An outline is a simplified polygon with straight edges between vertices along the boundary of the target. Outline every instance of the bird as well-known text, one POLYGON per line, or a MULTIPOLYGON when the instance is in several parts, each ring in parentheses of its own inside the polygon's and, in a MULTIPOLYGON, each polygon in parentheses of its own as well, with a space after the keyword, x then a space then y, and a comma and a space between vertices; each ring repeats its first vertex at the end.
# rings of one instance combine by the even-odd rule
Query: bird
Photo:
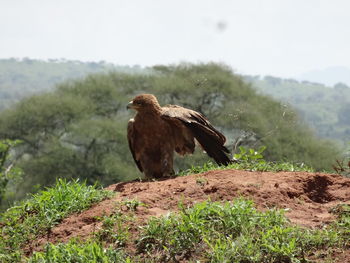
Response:
POLYGON ((160 178, 165 178, 174 176, 173 161, 175 152, 180 155, 191 154, 195 151, 196 140, 209 157, 213 158, 218 165, 227 165, 231 162, 228 156, 229 150, 224 146, 226 139, 224 135, 211 125, 208 119, 199 112, 176 105, 168 105, 161 107, 156 97, 152 94, 140 94, 127 104, 127 109, 132 109, 136 111, 135 116, 128 121, 127 130, 127 136, 129 147, 136 165, 140 171, 147 179, 160 178))

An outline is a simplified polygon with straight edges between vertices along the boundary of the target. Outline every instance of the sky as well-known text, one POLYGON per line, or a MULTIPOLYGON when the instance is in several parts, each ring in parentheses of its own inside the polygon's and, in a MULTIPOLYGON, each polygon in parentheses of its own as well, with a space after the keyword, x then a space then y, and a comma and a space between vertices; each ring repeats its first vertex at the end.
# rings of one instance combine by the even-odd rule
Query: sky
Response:
POLYGON ((330 67, 343 67, 350 68, 350 1, 345 0, 161 0, 0 0, 0 58, 15 58, 52 59, 63 58, 71 60, 92 61, 105 61, 121 65, 132 65, 151 66, 157 64, 170 64, 182 62, 191 62, 195 63, 212 61, 228 64, 238 73, 254 75, 270 75, 282 77, 294 77, 313 70, 320 70, 330 67))

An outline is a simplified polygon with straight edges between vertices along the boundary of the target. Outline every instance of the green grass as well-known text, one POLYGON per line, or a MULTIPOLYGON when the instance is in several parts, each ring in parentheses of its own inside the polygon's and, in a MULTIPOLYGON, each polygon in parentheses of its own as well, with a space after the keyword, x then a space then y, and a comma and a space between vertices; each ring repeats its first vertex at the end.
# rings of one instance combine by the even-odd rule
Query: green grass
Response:
POLYGON ((191 174, 203 173, 212 170, 217 170, 232 169, 254 171, 270 171, 277 172, 281 171, 300 172, 314 172, 314 169, 308 166, 303 163, 279 162, 269 162, 264 160, 263 153, 267 147, 263 146, 256 150, 254 149, 248 149, 241 146, 239 149, 239 153, 234 154, 233 158, 233 162, 227 166, 219 166, 209 161, 202 166, 193 166, 189 169, 179 172, 177 176, 183 176, 191 174))
POLYGON ((296 164, 288 162, 276 162, 258 161, 254 162, 246 161, 239 161, 230 164, 227 166, 219 166, 211 162, 207 162, 202 166, 193 166, 189 169, 179 172, 177 176, 185 176, 191 174, 195 174, 202 173, 213 170, 218 170, 235 169, 239 170, 258 171, 268 171, 277 172, 281 171, 300 172, 315 172, 311 167, 309 167, 302 163, 300 164, 296 164))
POLYGON ((43 252, 39 252, 34 254, 28 261, 30 263, 86 263, 94 262, 105 263, 117 262, 120 263, 124 262, 127 263, 132 262, 125 255, 122 250, 117 250, 111 246, 106 248, 105 248, 99 243, 94 241, 88 242, 83 243, 75 240, 73 240, 65 244, 60 244, 56 245, 48 244, 43 252))
POLYGON ((39 236, 49 234, 52 227, 57 224, 71 213, 78 212, 88 208, 94 203, 111 196, 110 192, 98 189, 94 186, 88 186, 84 183, 76 181, 72 182, 68 182, 64 180, 58 180, 55 186, 32 196, 32 198, 19 204, 9 209, 1 215, 1 221, 0 254, 0 262, 15 262, 21 260, 21 254, 20 249, 29 241, 35 239, 39 236))
POLYGON ((291 225, 284 215, 284 211, 272 209, 265 212, 260 212, 255 209, 252 202, 242 199, 238 199, 232 202, 221 203, 215 202, 207 202, 199 203, 188 209, 182 209, 180 213, 158 218, 152 218, 142 230, 137 243, 139 252, 143 253, 152 258, 157 255, 155 262, 176 262, 180 260, 198 260, 202 262, 306 262, 306 256, 317 249, 325 249, 329 251, 333 248, 346 246, 350 240, 348 227, 338 222, 323 230, 315 230, 305 229, 291 225))
POLYGON ((129 231, 128 223, 133 222, 133 217, 128 215, 127 213, 123 213, 120 209, 109 216, 104 216, 99 218, 102 223, 101 229, 98 230, 95 234, 96 240, 103 243, 112 244, 116 247, 120 248, 125 246, 130 236, 129 231))

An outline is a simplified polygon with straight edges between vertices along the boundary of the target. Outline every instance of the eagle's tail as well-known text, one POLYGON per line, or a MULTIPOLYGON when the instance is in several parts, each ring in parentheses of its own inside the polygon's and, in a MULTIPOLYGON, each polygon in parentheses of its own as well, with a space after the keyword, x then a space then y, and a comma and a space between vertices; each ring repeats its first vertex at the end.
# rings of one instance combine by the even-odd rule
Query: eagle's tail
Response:
POLYGON ((227 155, 231 152, 223 145, 222 134, 218 135, 219 132, 217 130, 213 130, 208 127, 197 122, 186 123, 186 125, 192 132, 194 136, 199 143, 206 152, 209 157, 213 158, 218 165, 224 165, 226 166, 232 162, 227 155))

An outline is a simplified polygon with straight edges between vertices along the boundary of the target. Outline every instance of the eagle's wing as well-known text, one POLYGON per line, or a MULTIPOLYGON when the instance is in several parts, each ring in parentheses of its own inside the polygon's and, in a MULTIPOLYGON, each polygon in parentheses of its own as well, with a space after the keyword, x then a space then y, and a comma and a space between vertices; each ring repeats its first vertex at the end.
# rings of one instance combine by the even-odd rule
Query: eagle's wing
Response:
POLYGON ((142 173, 143 171, 143 167, 142 169, 141 163, 136 157, 135 146, 137 138, 137 136, 136 132, 134 128, 134 119, 130 119, 128 123, 127 130, 127 135, 129 147, 132 154, 134 160, 137 166, 142 173))
MULTIPOLYGON (((169 105, 163 108, 162 118, 164 119, 178 131, 180 128, 180 133, 176 134, 175 136, 184 138, 183 141, 188 141, 188 138, 192 137, 192 142, 194 137, 199 143, 209 156, 215 160, 219 165, 227 165, 231 162, 227 155, 229 151, 224 145, 226 139, 224 135, 212 126, 208 120, 201 114, 195 111, 188 109, 175 105, 169 105)), ((181 144, 176 147, 183 147, 184 143, 181 144)), ((177 142, 181 141, 179 138, 177 142)), ((194 146, 191 152, 193 152, 194 146)))

